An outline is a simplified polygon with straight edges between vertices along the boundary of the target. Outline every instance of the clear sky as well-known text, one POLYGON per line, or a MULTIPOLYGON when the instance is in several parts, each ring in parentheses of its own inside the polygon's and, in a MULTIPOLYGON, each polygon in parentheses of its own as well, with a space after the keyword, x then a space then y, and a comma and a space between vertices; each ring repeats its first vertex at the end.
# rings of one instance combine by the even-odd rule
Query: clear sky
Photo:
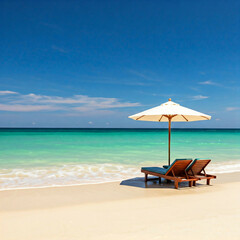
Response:
POLYGON ((61 0, 52 1, 0 0, 0 127, 165 127, 166 124, 130 120, 127 116, 161 104, 171 98, 182 105, 212 116, 212 120, 189 123, 174 123, 173 127, 218 127, 223 128, 240 127, 240 16, 240 1, 204 0, 199 1, 187 0, 160 0, 156 1, 128 0, 65 1, 61 0))

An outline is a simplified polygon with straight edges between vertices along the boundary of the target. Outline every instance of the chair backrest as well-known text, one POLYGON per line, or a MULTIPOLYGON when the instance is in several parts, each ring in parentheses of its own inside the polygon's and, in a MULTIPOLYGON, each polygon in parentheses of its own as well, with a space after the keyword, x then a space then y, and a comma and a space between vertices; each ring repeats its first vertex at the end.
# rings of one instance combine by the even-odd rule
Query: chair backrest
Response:
POLYGON ((186 171, 187 167, 191 164, 192 160, 193 159, 176 159, 168 168, 166 174, 167 175, 174 176, 172 175, 179 176, 186 175, 186 171))
POLYGON ((195 159, 192 163, 187 169, 187 170, 189 174, 197 175, 201 173, 210 162, 212 160, 208 159, 195 159))

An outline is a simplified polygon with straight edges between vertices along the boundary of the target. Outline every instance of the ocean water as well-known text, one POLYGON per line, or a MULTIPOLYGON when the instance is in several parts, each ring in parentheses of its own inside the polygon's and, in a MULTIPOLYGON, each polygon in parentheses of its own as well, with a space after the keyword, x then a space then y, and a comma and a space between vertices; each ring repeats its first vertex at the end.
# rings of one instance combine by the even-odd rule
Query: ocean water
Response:
MULTIPOLYGON (((43 187, 95 183, 122 180, 134 177, 141 176, 140 169, 141 166, 161 166, 167 163, 168 137, 168 133, 167 129, 0 129, 0 190, 20 188, 43 187)), ((176 158, 210 158, 212 161, 207 170, 212 173, 219 173, 240 171, 240 129, 172 129, 171 148, 171 158, 172 162, 176 158)))

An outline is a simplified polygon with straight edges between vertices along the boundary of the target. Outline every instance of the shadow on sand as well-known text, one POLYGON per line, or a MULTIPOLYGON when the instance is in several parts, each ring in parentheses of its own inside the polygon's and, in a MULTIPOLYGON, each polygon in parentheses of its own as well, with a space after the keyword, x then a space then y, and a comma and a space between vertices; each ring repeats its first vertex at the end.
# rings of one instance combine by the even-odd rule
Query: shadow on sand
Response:
MULTIPOLYGON (((175 189, 173 181, 167 181, 163 179, 162 180, 160 184, 158 178, 150 178, 149 176, 149 180, 146 182, 145 183, 144 178, 138 177, 134 178, 128 179, 122 181, 120 184, 120 185, 131 186, 129 187, 147 188, 156 188, 171 189, 175 189)), ((183 182, 179 184, 180 189, 181 188, 189 188, 188 183, 184 182, 183 182)), ((197 185, 199 185, 198 183, 197 185)))

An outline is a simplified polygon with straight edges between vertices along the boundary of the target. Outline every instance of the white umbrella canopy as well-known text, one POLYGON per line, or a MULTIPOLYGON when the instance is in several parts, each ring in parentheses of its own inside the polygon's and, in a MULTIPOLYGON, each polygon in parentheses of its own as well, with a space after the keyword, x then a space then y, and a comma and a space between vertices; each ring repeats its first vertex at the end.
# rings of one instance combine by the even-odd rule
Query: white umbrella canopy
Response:
POLYGON ((210 120, 211 116, 193 110, 185 107, 183 107, 176 103, 171 101, 171 99, 169 99, 169 101, 158 106, 142 112, 136 114, 128 117, 136 120, 147 121, 168 122, 169 122, 169 117, 171 117, 171 121, 174 122, 194 121, 205 120, 210 120))
POLYGON ((209 120, 211 119, 211 116, 196 111, 185 107, 183 107, 176 103, 172 102, 170 97, 168 102, 164 103, 159 106, 150 109, 130 116, 128 117, 135 120, 146 121, 167 122, 169 122, 169 141, 168 146, 169 144, 168 151, 168 163, 170 166, 170 151, 171 129, 171 122, 188 122, 192 121, 209 120))

